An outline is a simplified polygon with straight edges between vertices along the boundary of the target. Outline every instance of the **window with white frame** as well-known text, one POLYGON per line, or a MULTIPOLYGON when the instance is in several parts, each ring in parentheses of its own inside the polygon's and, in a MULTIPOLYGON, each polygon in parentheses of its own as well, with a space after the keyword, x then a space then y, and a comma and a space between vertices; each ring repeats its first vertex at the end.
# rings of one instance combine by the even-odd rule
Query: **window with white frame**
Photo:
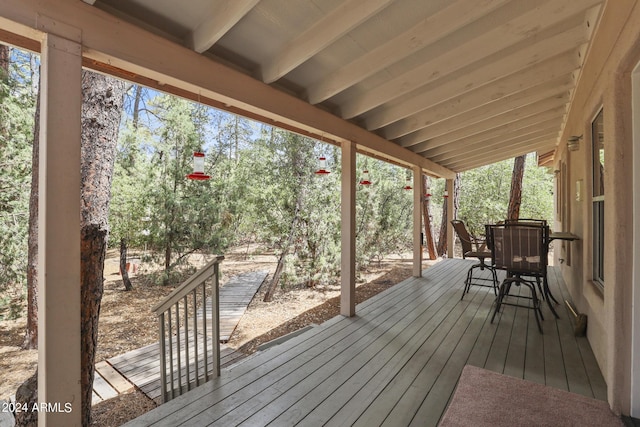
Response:
POLYGON ((603 112, 601 109, 592 123, 591 131, 592 151, 592 164, 593 186, 592 205, 593 203, 592 218, 593 274, 593 281, 600 286, 604 286, 604 202, 605 198, 604 181, 604 129, 603 112))

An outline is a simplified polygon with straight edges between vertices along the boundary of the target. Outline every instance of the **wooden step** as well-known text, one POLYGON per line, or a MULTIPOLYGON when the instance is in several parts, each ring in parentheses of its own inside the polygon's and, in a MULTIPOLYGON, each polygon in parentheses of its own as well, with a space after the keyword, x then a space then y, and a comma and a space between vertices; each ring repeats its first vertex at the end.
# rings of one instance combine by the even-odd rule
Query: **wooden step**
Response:
POLYGON ((103 361, 96 364, 96 369, 107 383, 119 393, 123 393, 131 390, 134 386, 111 365, 107 361, 103 361))

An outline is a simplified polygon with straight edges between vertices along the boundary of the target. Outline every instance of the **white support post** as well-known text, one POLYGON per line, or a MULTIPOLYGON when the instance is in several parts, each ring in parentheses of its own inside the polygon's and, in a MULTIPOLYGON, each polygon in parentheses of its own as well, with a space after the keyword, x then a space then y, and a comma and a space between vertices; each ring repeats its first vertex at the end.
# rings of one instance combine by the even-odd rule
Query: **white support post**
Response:
POLYGON ((343 316, 351 317, 355 315, 355 257, 356 245, 355 220, 356 162, 356 147, 354 143, 347 141, 342 144, 342 164, 341 187, 341 292, 340 311, 343 316))
POLYGON ((453 179, 446 179, 446 189, 449 196, 447 200, 447 258, 454 258, 454 231, 451 222, 454 218, 454 183, 453 179))
POLYGON ((47 410, 38 412, 38 426, 52 425, 81 426, 81 397, 80 266, 80 200, 81 86, 81 47, 79 43, 49 34, 44 35, 41 51, 41 79, 39 199, 38 308, 38 400, 40 405, 48 405, 47 410))
POLYGON ((422 208, 423 210, 422 201, 424 192, 422 175, 422 171, 420 167, 414 165, 413 170, 413 253, 413 267, 412 269, 414 277, 422 277, 422 256, 423 252, 422 247, 422 208))

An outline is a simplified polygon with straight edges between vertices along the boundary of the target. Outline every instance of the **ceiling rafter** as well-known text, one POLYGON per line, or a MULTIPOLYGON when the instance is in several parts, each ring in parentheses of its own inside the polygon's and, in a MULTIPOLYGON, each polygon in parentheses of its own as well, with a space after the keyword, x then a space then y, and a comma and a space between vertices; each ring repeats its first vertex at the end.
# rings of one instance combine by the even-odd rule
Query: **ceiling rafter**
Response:
POLYGON ((534 41, 528 40, 511 54, 497 58, 491 58, 480 66, 466 67, 456 72, 439 79, 406 97, 377 109, 364 116, 366 124, 368 130, 374 130, 393 123, 448 99, 455 95, 465 93, 484 84, 488 84, 504 76, 511 75, 552 57, 576 48, 587 41, 584 25, 576 25, 548 39, 534 41))
POLYGON ((465 163, 450 163, 454 165, 458 174, 467 170, 474 169, 491 164, 509 160, 513 161, 516 157, 532 153, 543 152, 554 150, 556 146, 552 137, 546 140, 542 139, 539 141, 526 141, 522 147, 518 147, 511 150, 501 151, 496 153, 492 156, 479 158, 473 160, 465 163))
POLYGON ((329 45, 389 5, 394 0, 350 0, 345 2, 318 21, 292 41, 269 62, 262 65, 261 70, 263 83, 272 83, 279 79, 329 45))
POLYGON ((553 134, 548 137, 544 137, 534 140, 527 140, 522 142, 491 153, 485 153, 485 155, 466 158, 459 162, 452 162, 447 165, 457 171, 463 171, 508 159, 540 150, 545 152, 555 148, 556 144, 557 134, 553 134))
MULTIPOLYGON (((530 128, 521 132, 507 134, 495 137, 488 140, 474 143, 463 147, 465 158, 474 154, 491 150, 495 150, 497 146, 502 146, 507 145, 525 140, 529 140, 550 135, 557 135, 559 130, 557 121, 541 123, 540 127, 530 128)), ((436 155, 431 158, 435 161, 445 163, 453 161, 461 158, 460 153, 448 152, 436 155)))
POLYGON ((507 126, 500 128, 493 128, 481 134, 475 135, 471 137, 460 139, 455 142, 419 153, 437 161, 450 158, 451 157, 439 157, 442 156, 451 156, 453 152, 459 154, 459 150, 466 150, 479 144, 489 144, 497 140, 509 140, 510 138, 529 134, 544 129, 554 129, 558 130, 561 123, 562 117, 555 116, 544 120, 538 120, 533 123, 513 128, 507 130, 507 126))
POLYGON ((529 115, 524 117, 517 117, 513 118, 509 112, 495 116, 486 120, 431 139, 410 147, 412 151, 428 156, 431 152, 438 153, 438 148, 466 140, 476 138, 482 138, 486 136, 495 135, 505 132, 510 132, 527 126, 554 118, 561 121, 566 112, 566 105, 562 106, 529 115))
POLYGON ((444 177, 455 172, 444 167, 464 168, 494 162, 508 150, 514 155, 533 150, 534 144, 543 144, 546 151, 557 145, 581 75, 581 68, 606 0, 434 0, 428 3, 415 0, 301 0, 294 2, 287 0, 194 0, 182 3, 169 0, 88 0, 71 2, 67 0, 3 0, 11 4, 42 5, 45 25, 52 18, 81 29, 88 60, 136 73, 142 78, 156 81, 159 89, 206 101, 211 105, 257 118, 271 124, 312 136, 324 134, 332 142, 354 141, 360 151, 393 160, 407 167, 417 164, 444 177), (99 10, 117 19, 111 24, 111 45, 94 38, 94 31, 87 24, 99 10), (123 44, 121 35, 130 29, 127 24, 161 37, 165 41, 129 36, 123 44), (56 9, 68 9, 74 3, 79 11, 62 15, 56 9), (546 132, 550 133, 545 141, 530 139, 546 132), (81 15, 93 7, 85 3, 94 3, 91 16, 81 15))
POLYGON ((232 1, 216 3, 216 6, 210 13, 189 35, 189 39, 186 44, 192 49, 199 53, 204 52, 209 49, 257 4, 261 0, 235 0, 232 1))
POLYGON ((410 29, 375 49, 368 52, 342 67, 308 88, 307 97, 310 103, 316 104, 325 100, 372 75, 474 21, 508 2, 510 0, 489 0, 481 3, 475 2, 471 5, 465 0, 459 0, 429 16, 410 29))
POLYGON ((447 133, 465 126, 485 120, 504 113, 510 112, 513 117, 529 115, 529 111, 525 108, 529 106, 537 112, 540 107, 537 103, 543 101, 549 101, 544 105, 548 108, 553 108, 566 104, 569 100, 569 91, 572 86, 570 81, 561 86, 554 86, 550 83, 543 88, 539 87, 532 88, 517 94, 508 96, 493 105, 479 107, 429 125, 418 131, 403 138, 400 145, 410 146, 447 133))
MULTIPOLYGON (((518 6, 523 13, 516 18, 496 27, 489 19, 482 23, 486 25, 483 33, 460 46, 449 46, 448 52, 431 61, 425 63, 373 89, 353 97, 348 101, 340 106, 342 117, 346 119, 352 118, 419 88, 443 75, 453 72, 485 57, 533 36, 541 31, 578 14, 576 8, 579 4, 584 10, 598 2, 598 0, 556 0, 548 1, 536 8, 532 9, 534 2, 521 2, 515 0, 508 5, 513 7, 518 6)), ((437 43, 449 43, 449 37, 437 43)))
POLYGON ((451 178, 454 172, 369 132, 353 123, 343 120, 335 115, 311 105, 302 100, 263 83, 248 75, 195 52, 180 44, 172 42, 161 36, 80 1, 56 0, 4 0, 0 5, 0 26, 19 35, 32 38, 37 41, 42 39, 42 31, 82 34, 83 58, 106 64, 157 82, 159 87, 172 85, 179 90, 213 99, 224 108, 263 117, 265 123, 276 126, 284 125, 301 131, 327 135, 337 142, 350 141, 370 152, 410 167, 417 166, 434 175, 451 178), (75 25, 56 25, 69 22, 71 16, 75 25), (41 16, 47 16, 48 20, 43 23, 41 16))
POLYGON ((432 123, 445 118, 455 116, 463 112, 485 105, 493 104, 509 96, 516 96, 530 88, 540 86, 550 81, 555 83, 558 77, 567 76, 567 80, 570 74, 579 67, 578 58, 571 52, 533 66, 520 73, 514 74, 451 99, 396 123, 385 128, 383 133, 389 139, 395 139, 413 132, 421 128, 425 124, 432 123))

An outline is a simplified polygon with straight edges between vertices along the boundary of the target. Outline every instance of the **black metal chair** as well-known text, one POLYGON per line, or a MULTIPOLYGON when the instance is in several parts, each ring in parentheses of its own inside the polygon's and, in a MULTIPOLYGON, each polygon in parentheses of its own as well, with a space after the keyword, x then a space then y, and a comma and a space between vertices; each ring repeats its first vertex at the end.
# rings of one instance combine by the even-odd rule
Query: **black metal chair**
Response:
MULTIPOLYGON (((495 269, 507 270, 507 276, 500 285, 495 308, 491 321, 492 323, 503 305, 508 305, 533 309, 539 330, 542 334, 541 321, 543 317, 541 309, 541 301, 536 290, 536 285, 540 288, 540 280, 546 280, 547 268, 547 255, 548 227, 542 224, 524 223, 506 223, 502 225, 489 226, 489 232, 492 245, 492 254, 495 269), (514 295, 510 293, 514 284, 517 286, 524 285, 530 289, 530 296, 514 295), (520 303, 519 299, 526 299, 532 302, 526 305, 520 303)), ((540 289, 543 298, 545 293, 540 289)))
POLYGON ((505 219, 503 223, 504 224, 513 224, 528 225, 543 226, 547 226, 547 221, 542 219, 517 218, 519 219, 505 219))
MULTIPOLYGON (((536 280, 540 293, 545 301, 546 299, 549 309, 556 318, 560 318, 553 306, 552 301, 556 304, 560 304, 558 302, 549 289, 547 276, 543 277, 537 277, 536 280)), ((546 227, 548 229, 548 225, 546 220, 541 219, 519 218, 517 219, 507 219, 503 222, 506 224, 511 224, 530 225, 546 227)), ((547 233, 545 234, 547 243, 545 249, 548 255, 549 232, 547 229, 547 233)))
POLYGON ((470 235, 463 221, 459 220, 452 220, 451 223, 461 243, 462 247, 463 258, 477 258, 480 262, 471 266, 467 273, 467 277, 465 281, 465 287, 461 299, 463 299, 464 295, 469 292, 471 285, 488 287, 492 287, 497 296, 498 279, 494 268, 491 261, 492 255, 490 249, 487 248, 486 240, 470 235), (474 269, 489 270, 493 277, 489 279, 483 277, 474 277, 474 269), (486 258, 490 260, 489 264, 485 263, 486 258), (491 282, 491 284, 484 283, 491 282))

